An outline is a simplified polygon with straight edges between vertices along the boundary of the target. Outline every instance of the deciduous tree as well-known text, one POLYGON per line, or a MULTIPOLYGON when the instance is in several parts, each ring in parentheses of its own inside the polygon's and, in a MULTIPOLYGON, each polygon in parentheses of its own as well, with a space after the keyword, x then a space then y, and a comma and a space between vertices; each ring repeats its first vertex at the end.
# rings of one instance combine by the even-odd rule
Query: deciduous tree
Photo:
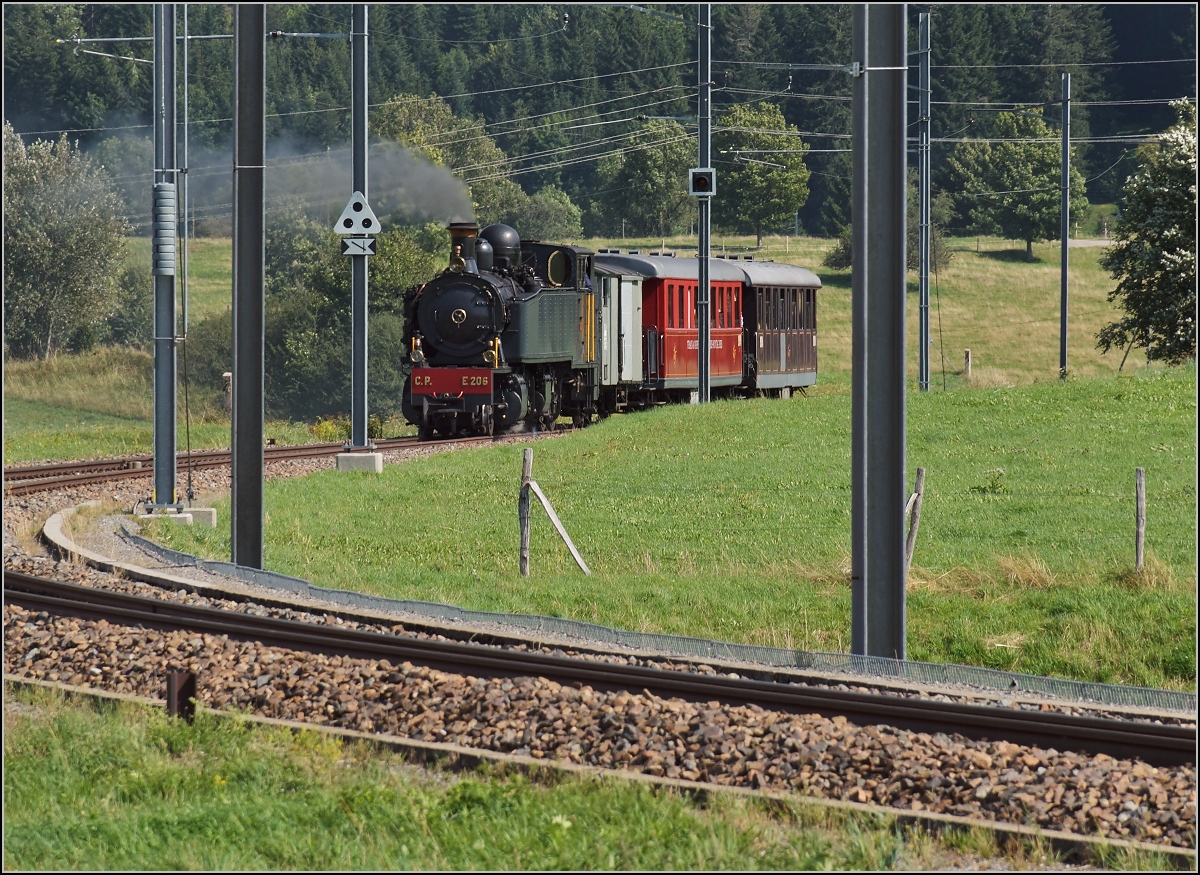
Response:
POLYGON ((128 227, 119 215, 120 201, 106 176, 64 138, 55 143, 39 140, 27 147, 6 120, 3 132, 4 185, 3 204, 5 237, 4 260, 4 304, 6 356, 45 358, 68 346, 75 332, 92 330, 109 314, 116 286, 116 276, 125 252, 124 237, 128 227))
POLYGON ((1176 364, 1196 357, 1196 277, 1197 143, 1195 106, 1185 100, 1174 102, 1180 120, 1159 138, 1159 143, 1143 148, 1141 169, 1125 182, 1119 217, 1115 227, 1115 243, 1101 262, 1119 282, 1107 300, 1118 303, 1125 315, 1097 333, 1098 347, 1105 352, 1132 344, 1146 350, 1147 359, 1176 364))
POLYGON ((805 145, 795 127, 786 123, 781 111, 773 104, 761 103, 756 105, 738 105, 718 119, 714 142, 715 151, 720 157, 714 208, 714 220, 725 227, 744 228, 754 231, 760 247, 764 232, 791 226, 796 212, 807 200, 809 174, 804 162, 805 145))
MULTIPOLYGON (((966 142, 957 147, 948 160, 955 180, 950 190, 962 191, 974 229, 982 233, 995 233, 1026 242, 1026 259, 1032 260, 1032 241, 1059 239, 1061 223, 1061 145, 1045 121, 1035 114, 1002 113, 997 117, 995 142, 966 142)), ((1083 177, 1072 164, 1070 175, 1070 220, 1079 219, 1087 207, 1083 177)))
POLYGON ((673 233, 688 221, 694 210, 687 188, 687 172, 697 159, 695 141, 687 135, 681 125, 673 121, 650 119, 631 136, 621 151, 602 160, 597 169, 597 184, 603 193, 599 199, 603 217, 601 225, 612 233, 624 227, 631 234, 664 236, 673 233))

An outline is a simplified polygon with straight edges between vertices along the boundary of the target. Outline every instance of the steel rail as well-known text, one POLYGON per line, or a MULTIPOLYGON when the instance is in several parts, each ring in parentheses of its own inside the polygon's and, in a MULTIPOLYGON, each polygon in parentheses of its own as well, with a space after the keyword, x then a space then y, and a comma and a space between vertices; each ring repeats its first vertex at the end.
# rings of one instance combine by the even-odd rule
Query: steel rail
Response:
POLYGON ((796 713, 819 713, 827 717, 840 715, 859 725, 882 724, 920 732, 958 734, 974 739, 1003 740, 1026 745, 1138 759, 1164 767, 1196 762, 1196 728, 1190 727, 898 697, 890 695, 802 687, 777 682, 704 675, 648 667, 620 665, 464 643, 417 639, 237 613, 134 596, 4 571, 5 601, 27 609, 167 629, 188 629, 292 649, 361 658, 417 663, 452 673, 507 677, 536 676, 568 685, 589 685, 599 690, 648 691, 661 696, 764 707, 796 713))
MULTIPOLYGON (((21 495, 50 490, 65 485, 83 485, 153 475, 153 456, 140 455, 127 458, 12 467, 4 468, 4 490, 6 494, 21 495)), ((347 451, 343 443, 322 443, 308 445, 263 447, 266 463, 334 455, 347 451)), ((192 451, 190 458, 184 453, 177 453, 177 466, 191 465, 192 469, 206 469, 230 465, 230 450, 192 451)), ((444 440, 420 442, 414 436, 375 441, 376 449, 384 451, 412 446, 435 446, 439 444, 490 441, 495 439, 487 436, 453 438, 444 440)))

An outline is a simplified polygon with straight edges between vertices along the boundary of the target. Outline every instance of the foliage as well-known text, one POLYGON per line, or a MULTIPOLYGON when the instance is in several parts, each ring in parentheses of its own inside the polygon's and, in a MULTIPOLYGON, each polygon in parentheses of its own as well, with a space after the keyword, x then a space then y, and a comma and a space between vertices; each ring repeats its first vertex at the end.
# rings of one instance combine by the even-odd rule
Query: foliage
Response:
POLYGON ((1187 99, 1173 102, 1179 117, 1177 123, 1160 137, 1158 143, 1141 151, 1142 168, 1127 180, 1120 205, 1120 216, 1114 230, 1115 243, 1102 262, 1119 284, 1107 297, 1120 305, 1126 315, 1097 333, 1098 345, 1103 351, 1132 344, 1146 349, 1147 358, 1176 365, 1196 355, 1196 186, 1197 158, 1196 109, 1187 99))
POLYGON ((725 227, 755 231, 760 247, 764 231, 773 231, 791 224, 797 211, 807 199, 809 173, 804 162, 805 145, 800 138, 798 129, 786 122, 781 111, 773 104, 762 103, 755 105, 737 105, 718 119, 714 139, 714 152, 719 155, 733 155, 732 159, 713 159, 719 169, 714 209, 714 221, 725 227))
POLYGON ((56 39, 67 39, 74 35, 143 36, 150 33, 151 7, 147 4, 105 4, 100 8, 75 4, 4 4, 4 97, 6 117, 20 130, 44 133, 61 133, 53 129, 89 129, 111 124, 114 117, 142 114, 151 102, 152 80, 149 65, 108 60, 74 53, 71 47, 56 44, 56 39))
MULTIPOLYGON (((1061 146, 1044 120, 1032 113, 1000 113, 996 122, 997 137, 1005 142, 966 142, 957 146, 949 159, 954 181, 946 190, 962 192, 961 199, 976 231, 987 234, 998 233, 1009 238, 1026 241, 1027 258, 1032 259, 1032 241, 1059 239, 1061 227, 1061 146)), ((1087 208, 1083 177, 1073 162, 1070 171, 1070 220, 1077 220, 1087 208)))
POLYGON ((622 149, 600 160, 596 171, 598 194, 593 209, 593 224, 612 233, 627 232, 634 235, 665 236, 688 226, 696 211, 688 192, 687 170, 695 164, 695 143, 677 122, 650 118, 635 129, 622 149))
MULTIPOLYGON (((293 207, 272 215, 268 220, 266 257, 265 400, 268 416, 308 422, 321 416, 346 412, 349 408, 351 369, 351 293, 350 260, 341 255, 337 236, 293 207)), ((386 416, 399 409, 403 386, 402 299, 405 288, 429 278, 437 270, 440 258, 423 249, 418 240, 429 237, 424 230, 388 229, 377 236, 378 254, 369 260, 369 350, 368 379, 370 411, 386 416)), ((232 319, 229 311, 202 321, 191 332, 193 378, 202 385, 220 385, 220 374, 231 369, 232 319)))
MULTIPOLYGON (((931 269, 935 273, 944 270, 953 256, 942 229, 949 208, 948 199, 944 194, 933 199, 930 210, 931 220, 930 239, 931 269)), ((915 271, 920 269, 920 244, 919 203, 914 176, 910 175, 907 202, 906 264, 908 269, 915 271)), ((847 226, 840 232, 836 243, 823 260, 822 265, 838 270, 844 270, 852 267, 853 255, 851 226, 847 226)))
POLYGON ((510 179, 506 156, 487 133, 482 120, 470 120, 457 117, 448 103, 435 95, 422 99, 413 95, 400 95, 378 108, 372 120, 372 133, 398 142, 435 165, 447 167, 467 182, 476 216, 481 225, 504 219, 519 206, 525 193, 518 184, 510 179))
POLYGON ((153 180, 154 156, 153 141, 149 136, 111 136, 100 142, 89 154, 97 166, 105 171, 122 200, 122 211, 128 217, 137 217, 137 224, 149 229, 150 203, 150 187, 153 180))
POLYGON ((563 242, 577 240, 582 236, 581 209, 572 202, 565 190, 553 185, 548 185, 526 200, 515 212, 508 223, 518 230, 523 239, 563 242))
POLYGON ((117 289, 112 312, 106 317, 102 339, 112 344, 144 348, 149 346, 153 339, 153 315, 154 283, 150 265, 144 260, 129 260, 121 267, 117 280, 117 289))
POLYGON ((829 267, 836 270, 846 270, 852 268, 853 258, 853 240, 852 229, 848 226, 841 231, 834 247, 829 251, 822 262, 823 266, 829 267))
POLYGON ((4 125, 3 146, 5 179, 3 201, 5 236, 4 267, 4 311, 6 356, 46 358, 69 345, 71 338, 94 332, 98 322, 109 313, 115 289, 115 277, 123 255, 126 226, 119 214, 119 201, 104 174, 64 138, 56 143, 40 140, 26 147, 7 120, 4 125))
MULTIPOLYGON (((953 257, 944 230, 950 220, 953 208, 952 199, 946 192, 940 192, 934 196, 931 191, 930 214, 930 270, 935 273, 943 271, 953 257)), ((907 266, 909 270, 920 270, 920 208, 917 173, 910 170, 907 194, 907 237, 906 252, 907 266)))

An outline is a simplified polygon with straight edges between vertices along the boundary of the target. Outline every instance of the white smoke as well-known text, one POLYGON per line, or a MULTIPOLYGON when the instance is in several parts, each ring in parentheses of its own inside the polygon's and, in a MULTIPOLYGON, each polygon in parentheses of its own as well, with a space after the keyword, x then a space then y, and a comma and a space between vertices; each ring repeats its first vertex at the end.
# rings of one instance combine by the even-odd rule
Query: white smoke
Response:
MULTIPOLYGON (((473 221, 474 213, 466 185, 446 168, 433 165, 398 144, 385 142, 371 144, 368 151, 368 201, 385 228, 392 224, 421 224, 429 222, 473 221)), ((299 205, 314 219, 332 226, 353 193, 353 157, 350 145, 328 148, 283 138, 268 141, 265 182, 267 213, 284 204, 299 205)), ((230 222, 234 213, 232 145, 190 148, 187 173, 189 215, 199 221, 230 222)), ((147 136, 122 137, 122 148, 107 148, 105 165, 129 203, 127 218, 138 230, 149 230, 154 151, 147 136)))

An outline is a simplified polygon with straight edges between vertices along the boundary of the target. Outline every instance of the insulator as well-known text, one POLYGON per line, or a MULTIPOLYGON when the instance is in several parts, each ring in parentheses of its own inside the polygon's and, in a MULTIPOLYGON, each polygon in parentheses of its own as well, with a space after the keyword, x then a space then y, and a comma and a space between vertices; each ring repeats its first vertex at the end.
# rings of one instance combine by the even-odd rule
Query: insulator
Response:
POLYGON ((153 187, 153 202, 152 209, 153 233, 152 274, 158 276, 176 276, 177 202, 175 183, 156 183, 153 187))

